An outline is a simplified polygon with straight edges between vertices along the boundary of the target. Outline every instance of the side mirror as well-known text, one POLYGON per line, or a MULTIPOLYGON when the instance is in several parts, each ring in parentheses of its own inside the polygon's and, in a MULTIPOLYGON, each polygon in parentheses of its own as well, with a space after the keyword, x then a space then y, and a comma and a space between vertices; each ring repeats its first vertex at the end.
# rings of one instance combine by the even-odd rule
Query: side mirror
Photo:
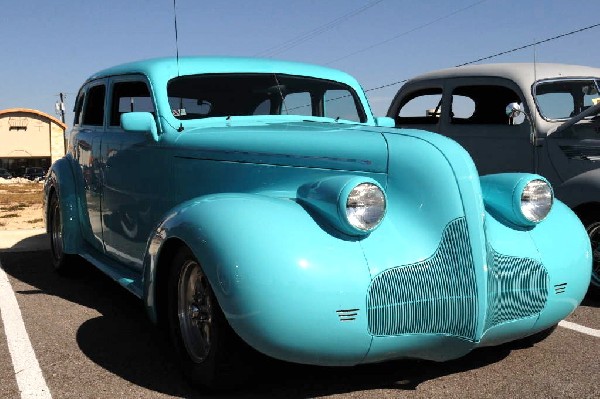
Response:
POLYGON ((395 121, 393 118, 389 117, 375 117, 375 121, 377 126, 384 127, 395 127, 395 121))
POLYGON ((514 118, 518 116, 522 113, 524 112, 521 105, 517 102, 513 102, 508 104, 505 109, 506 115, 510 118, 514 118))
POLYGON ((155 140, 158 141, 158 136, 156 122, 152 114, 148 112, 129 112, 121 114, 120 119, 121 127, 126 131, 131 132, 146 133, 150 133, 155 140))

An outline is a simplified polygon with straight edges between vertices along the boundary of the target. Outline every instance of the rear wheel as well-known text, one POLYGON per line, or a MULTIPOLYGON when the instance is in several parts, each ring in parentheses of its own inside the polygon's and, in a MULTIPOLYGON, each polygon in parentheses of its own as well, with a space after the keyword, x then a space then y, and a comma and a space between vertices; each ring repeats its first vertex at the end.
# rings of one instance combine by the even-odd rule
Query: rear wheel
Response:
POLYGON ((52 263, 56 271, 62 274, 68 273, 72 270, 74 265, 75 255, 65 254, 63 250, 63 234, 61 212, 59 200, 56 193, 52 193, 49 203, 48 222, 48 229, 50 244, 52 263))
POLYGON ((234 387, 242 381, 245 376, 242 372, 243 355, 247 349, 228 324, 218 304, 209 282, 199 263, 188 248, 182 247, 172 261, 168 285, 168 316, 170 335, 178 356, 182 370, 191 382, 215 390, 220 390, 234 387))

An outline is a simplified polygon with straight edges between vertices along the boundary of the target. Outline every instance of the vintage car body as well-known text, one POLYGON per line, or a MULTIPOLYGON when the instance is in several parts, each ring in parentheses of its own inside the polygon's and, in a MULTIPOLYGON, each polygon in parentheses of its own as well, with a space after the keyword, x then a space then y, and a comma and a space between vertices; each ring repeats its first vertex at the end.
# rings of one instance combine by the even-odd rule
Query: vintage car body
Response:
POLYGON ((600 295, 600 163, 600 116, 600 68, 573 65, 537 63, 471 65, 426 73, 409 80, 401 87, 389 108, 388 116, 395 118, 397 127, 422 129, 442 134, 459 142, 472 156, 480 174, 508 172, 526 172, 537 173, 547 178, 553 186, 556 197, 573 209, 585 225, 593 246, 594 262, 590 292, 600 295), (510 104, 519 108, 510 110, 508 115, 505 108, 510 104))
POLYGON ((388 119, 374 118, 358 82, 340 71, 310 65, 269 60, 201 57, 151 60, 119 66, 94 75, 84 84, 78 96, 67 156, 52 165, 45 186, 47 220, 54 265, 61 271, 73 266, 73 254, 84 257, 145 302, 152 321, 168 325, 186 375, 205 385, 219 386, 221 357, 237 356, 224 332, 231 329, 254 349, 276 358, 308 364, 345 366, 408 357, 443 360, 459 357, 480 346, 493 345, 526 337, 553 327, 576 308, 585 294, 591 274, 590 244, 583 226, 570 209, 554 199, 546 180, 535 174, 497 174, 480 179, 468 153, 453 141, 434 133, 389 127, 388 119), (522 216, 527 203, 550 211, 535 222, 522 216), (308 108, 292 107, 293 95, 310 92, 308 108), (531 185, 536 185, 544 195, 530 194, 531 185), (336 102, 346 100, 343 116, 336 102), (366 229, 355 216, 371 224, 366 229))

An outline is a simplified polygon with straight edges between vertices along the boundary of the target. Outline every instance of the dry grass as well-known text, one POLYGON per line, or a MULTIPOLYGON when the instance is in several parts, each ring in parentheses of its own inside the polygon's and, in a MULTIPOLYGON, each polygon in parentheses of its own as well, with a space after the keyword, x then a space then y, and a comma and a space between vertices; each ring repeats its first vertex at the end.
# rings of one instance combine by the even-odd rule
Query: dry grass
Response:
POLYGON ((42 209, 43 195, 43 184, 35 183, 14 183, 9 184, 0 184, 0 226, 4 229, 26 229, 43 227, 42 209))

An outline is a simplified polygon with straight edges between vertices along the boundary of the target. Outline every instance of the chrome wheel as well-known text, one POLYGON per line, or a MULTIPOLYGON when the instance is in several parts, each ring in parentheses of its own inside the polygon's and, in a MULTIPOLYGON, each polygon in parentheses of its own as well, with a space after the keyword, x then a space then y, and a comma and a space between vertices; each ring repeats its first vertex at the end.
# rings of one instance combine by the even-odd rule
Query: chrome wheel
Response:
POLYGON ((596 287, 600 287, 600 222, 595 222, 585 227, 587 231, 590 240, 592 249, 593 261, 591 281, 591 284, 596 287))
POLYGON ((177 311, 182 340, 191 360, 197 363, 201 363, 205 361, 211 350, 212 338, 213 306, 208 280, 202 271, 199 264, 195 260, 187 259, 182 266, 177 289, 177 311))

